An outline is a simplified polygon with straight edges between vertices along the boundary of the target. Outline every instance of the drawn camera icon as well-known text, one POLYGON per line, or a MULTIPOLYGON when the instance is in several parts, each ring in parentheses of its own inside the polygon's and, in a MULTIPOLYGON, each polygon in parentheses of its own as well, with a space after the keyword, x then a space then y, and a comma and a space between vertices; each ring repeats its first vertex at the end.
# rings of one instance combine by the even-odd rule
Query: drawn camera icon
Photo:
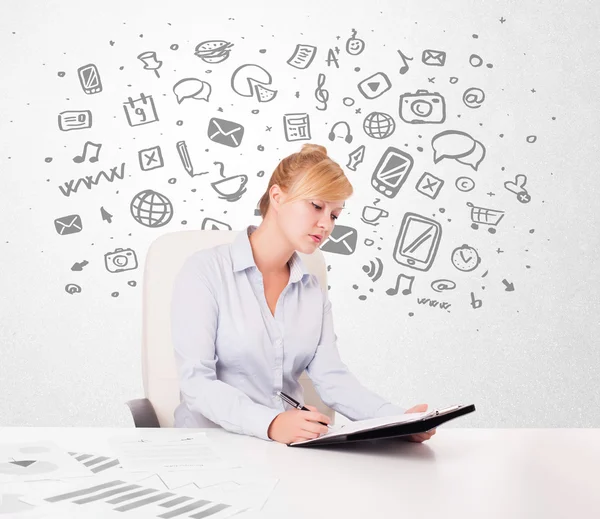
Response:
POLYGON ((114 273, 136 269, 139 266, 135 252, 131 249, 116 248, 114 252, 105 253, 105 266, 108 271, 114 273))
POLYGON ((445 98, 438 93, 431 93, 426 90, 418 90, 413 94, 409 93, 401 94, 399 102, 399 115, 402 120, 410 124, 439 123, 444 123, 446 116, 445 98))

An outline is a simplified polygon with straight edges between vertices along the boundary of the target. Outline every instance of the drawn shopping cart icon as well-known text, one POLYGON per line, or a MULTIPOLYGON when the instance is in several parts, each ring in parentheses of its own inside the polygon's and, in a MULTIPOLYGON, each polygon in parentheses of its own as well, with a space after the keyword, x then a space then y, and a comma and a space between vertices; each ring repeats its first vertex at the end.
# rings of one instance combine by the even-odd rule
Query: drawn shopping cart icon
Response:
POLYGON ((467 206, 471 207, 471 218, 472 222, 471 227, 474 229, 478 229, 480 224, 489 225, 488 231, 493 234, 497 231, 495 228, 504 216, 505 212, 497 210, 490 209, 474 206, 471 202, 467 202, 467 206))

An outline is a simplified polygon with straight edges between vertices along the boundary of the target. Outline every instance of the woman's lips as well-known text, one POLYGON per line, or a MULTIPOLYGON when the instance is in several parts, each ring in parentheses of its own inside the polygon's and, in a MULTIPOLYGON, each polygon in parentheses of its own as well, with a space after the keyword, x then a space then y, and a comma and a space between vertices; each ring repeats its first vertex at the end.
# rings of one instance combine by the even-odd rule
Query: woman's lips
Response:
POLYGON ((314 235, 310 235, 313 240, 317 243, 320 243, 321 239, 320 237, 314 235))

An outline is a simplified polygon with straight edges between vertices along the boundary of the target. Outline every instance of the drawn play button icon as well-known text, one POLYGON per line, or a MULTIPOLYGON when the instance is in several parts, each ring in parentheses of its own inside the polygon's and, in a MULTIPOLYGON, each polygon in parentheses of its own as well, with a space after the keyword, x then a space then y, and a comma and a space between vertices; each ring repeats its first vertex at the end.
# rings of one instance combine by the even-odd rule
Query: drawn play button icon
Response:
POLYGON ((369 99, 373 99, 377 98, 386 92, 391 89, 391 83, 388 77, 383 72, 379 72, 365 79, 358 84, 358 89, 365 98, 369 99))

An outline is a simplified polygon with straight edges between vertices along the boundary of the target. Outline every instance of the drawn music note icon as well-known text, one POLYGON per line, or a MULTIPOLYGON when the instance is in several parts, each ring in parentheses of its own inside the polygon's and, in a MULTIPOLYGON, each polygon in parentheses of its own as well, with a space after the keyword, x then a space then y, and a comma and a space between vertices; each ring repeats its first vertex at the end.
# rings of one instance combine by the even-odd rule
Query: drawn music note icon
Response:
POLYGON ((96 163, 99 159, 99 154, 102 144, 97 144, 90 142, 92 141, 87 141, 84 146, 84 149, 82 155, 78 155, 73 158, 73 162, 77 163, 81 163, 85 161, 87 157, 88 149, 91 146, 94 150, 93 156, 90 156, 87 160, 91 163, 96 163))
POLYGON ((394 288, 387 289, 385 294, 392 295, 397 295, 401 281, 405 287, 407 283, 409 287, 402 288, 402 295, 408 295, 412 293, 412 287, 415 277, 413 276, 405 276, 404 274, 400 274, 397 278, 396 284, 394 288))
POLYGON ((403 62, 403 66, 400 68, 399 72, 402 76, 403 75, 409 70, 409 66, 407 62, 407 61, 411 61, 415 58, 409 58, 403 54, 401 50, 396 51, 399 53, 403 62))

